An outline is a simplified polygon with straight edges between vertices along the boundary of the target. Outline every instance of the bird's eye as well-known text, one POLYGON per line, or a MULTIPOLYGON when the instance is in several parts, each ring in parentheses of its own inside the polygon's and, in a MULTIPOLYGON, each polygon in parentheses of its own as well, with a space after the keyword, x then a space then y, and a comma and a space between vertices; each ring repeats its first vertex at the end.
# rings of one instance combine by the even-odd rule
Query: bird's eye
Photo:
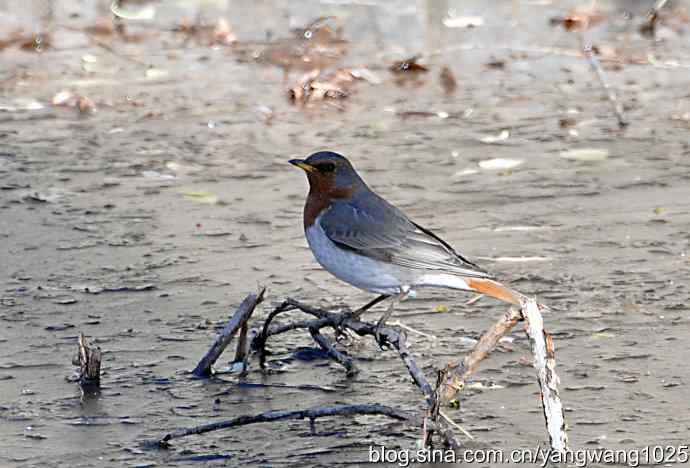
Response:
POLYGON ((336 167, 334 163, 326 162, 325 163, 321 163, 315 166, 321 173, 327 173, 332 172, 334 171, 336 167))

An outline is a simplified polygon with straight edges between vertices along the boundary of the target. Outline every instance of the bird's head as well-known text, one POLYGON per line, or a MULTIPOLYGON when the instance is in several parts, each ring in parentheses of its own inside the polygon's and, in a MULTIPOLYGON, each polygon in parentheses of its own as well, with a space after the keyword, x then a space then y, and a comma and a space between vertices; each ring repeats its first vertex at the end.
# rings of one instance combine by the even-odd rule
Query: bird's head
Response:
POLYGON ((306 159, 295 159, 288 161, 292 164, 302 169, 306 172, 310 186, 310 193, 321 194, 327 194, 334 197, 344 196, 348 196, 361 187, 365 187, 364 183, 351 164, 345 157, 335 152, 321 151, 311 155, 306 159))

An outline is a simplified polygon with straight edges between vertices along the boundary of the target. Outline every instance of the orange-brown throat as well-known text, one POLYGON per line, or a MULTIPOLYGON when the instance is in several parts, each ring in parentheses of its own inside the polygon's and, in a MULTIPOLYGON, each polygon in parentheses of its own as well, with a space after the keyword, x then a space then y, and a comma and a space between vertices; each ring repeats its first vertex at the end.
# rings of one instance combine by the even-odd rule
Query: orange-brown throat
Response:
POLYGON ((304 210, 304 226, 305 230, 314 224, 316 218, 324 212, 330 205, 333 200, 349 198, 354 194, 354 187, 350 186, 344 187, 336 187, 334 176, 330 174, 326 175, 314 172, 307 172, 310 188, 304 210))

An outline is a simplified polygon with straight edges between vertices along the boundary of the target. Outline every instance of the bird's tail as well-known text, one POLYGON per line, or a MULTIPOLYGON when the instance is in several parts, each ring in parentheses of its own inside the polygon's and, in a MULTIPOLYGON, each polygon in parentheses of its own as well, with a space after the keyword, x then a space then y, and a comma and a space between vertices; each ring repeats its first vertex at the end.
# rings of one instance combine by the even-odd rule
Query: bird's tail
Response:
POLYGON ((526 296, 514 290, 509 288, 494 280, 483 278, 465 278, 465 281, 471 289, 480 293, 517 306, 527 299, 526 296))

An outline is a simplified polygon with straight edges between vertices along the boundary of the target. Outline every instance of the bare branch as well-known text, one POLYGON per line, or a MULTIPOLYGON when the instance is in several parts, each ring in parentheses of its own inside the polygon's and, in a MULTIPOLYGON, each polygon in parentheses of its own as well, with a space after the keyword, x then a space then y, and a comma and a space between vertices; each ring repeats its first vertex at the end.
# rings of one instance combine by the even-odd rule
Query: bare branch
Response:
POLYGON ((581 36, 582 52, 597 76, 599 82, 604 91, 605 92, 615 114, 620 128, 625 128, 629 123, 625 117, 622 105, 619 101, 614 90, 609 83, 599 61, 593 52, 592 44, 584 38, 584 32, 581 36))
POLYGON ((238 329, 242 326, 247 323, 257 305, 263 301, 265 289, 264 287, 258 294, 250 294, 245 298, 227 324, 214 341, 211 347, 199 362, 192 373, 198 377, 207 377, 211 375, 213 365, 217 360, 231 341, 238 329))
POLYGON ((334 360, 343 366, 346 370, 348 376, 355 375, 358 371, 354 364, 353 359, 336 349, 332 343, 315 327, 310 327, 309 332, 316 343, 334 360))
POLYGON ((542 402, 547 430, 549 435, 551 448, 560 452, 564 452, 567 446, 567 435, 565 431, 565 424, 564 413, 558 390, 559 378, 555 371, 555 352, 553 342, 550 335, 543 329, 543 319, 535 301, 531 298, 523 306, 522 312, 526 321, 525 330, 529 338, 534 356, 534 366, 537 371, 537 375, 541 391, 542 402))
POLYGON ((312 423, 316 418, 339 415, 383 415, 398 420, 416 423, 414 416, 400 410, 387 406, 376 404, 365 404, 361 405, 336 405, 320 407, 314 407, 300 410, 288 411, 269 411, 255 415, 246 415, 227 420, 174 431, 165 435, 158 443, 163 446, 167 446, 169 441, 192 435, 197 435, 213 431, 237 427, 264 422, 271 422, 290 419, 309 419, 312 423))
POLYGON ((446 367, 446 373, 442 388, 439 392, 441 400, 441 404, 445 406, 451 401, 464 386, 465 382, 477 369, 479 365, 497 345, 500 339, 510 332, 514 327, 522 318, 521 312, 511 307, 507 312, 482 335, 469 354, 465 356, 463 360, 449 363, 446 367))

